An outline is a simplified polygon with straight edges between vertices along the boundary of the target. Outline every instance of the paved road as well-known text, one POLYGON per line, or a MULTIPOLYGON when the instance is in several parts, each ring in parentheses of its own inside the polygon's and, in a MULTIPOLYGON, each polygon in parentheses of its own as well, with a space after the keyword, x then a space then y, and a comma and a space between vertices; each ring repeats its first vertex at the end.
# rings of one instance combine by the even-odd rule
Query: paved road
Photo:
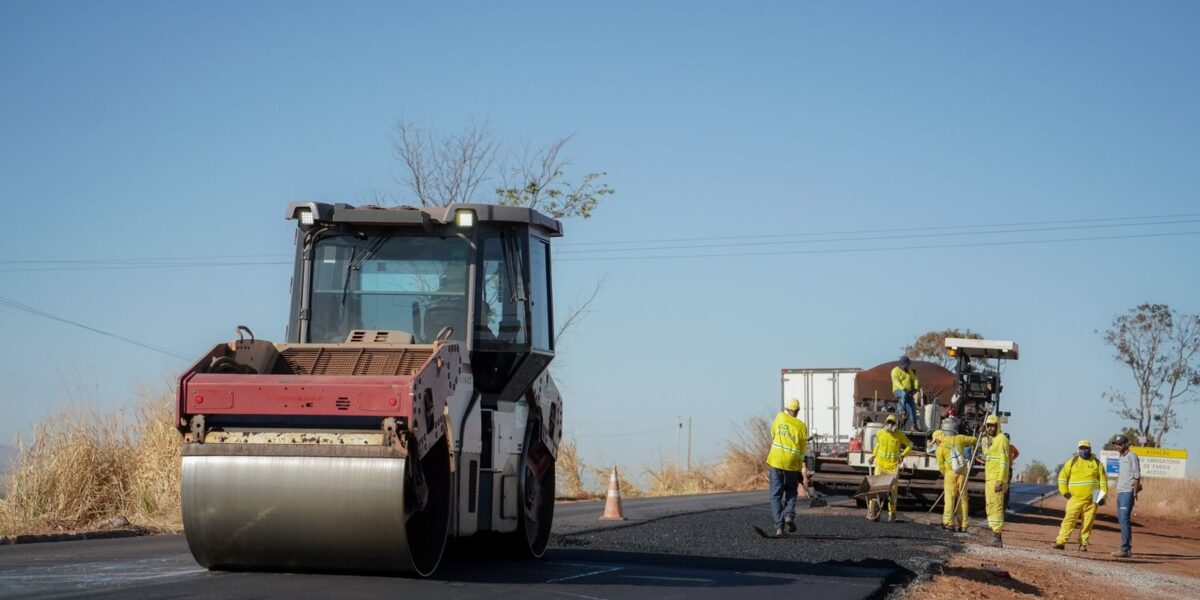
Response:
MULTIPOLYGON (((770 525, 763 491, 747 493, 625 500, 626 523, 602 523, 597 520, 603 506, 598 502, 560 503, 556 508, 555 535, 548 555, 540 561, 510 561, 491 556, 482 559, 467 548, 453 550, 435 576, 425 580, 386 576, 228 572, 209 572, 193 562, 182 535, 5 546, 0 546, 0 598, 206 598, 291 597, 300 598, 363 597, 376 594, 417 598, 625 598, 663 600, 674 598, 727 598, 767 592, 825 598, 864 598, 878 595, 913 578, 926 563, 942 559, 965 541, 931 526, 933 515, 905 514, 902 524, 868 524, 848 501, 834 501, 829 508, 809 509, 802 500, 798 518, 799 534, 784 540, 764 540, 752 531, 755 524, 770 525)), ((1014 485, 1013 503, 1036 496, 1036 489, 1018 491, 1014 485)))
POLYGON ((1009 512, 1017 513, 1023 512, 1039 506, 1041 502, 1047 495, 1057 494, 1057 485, 1042 485, 1026 483, 1011 483, 1009 512))

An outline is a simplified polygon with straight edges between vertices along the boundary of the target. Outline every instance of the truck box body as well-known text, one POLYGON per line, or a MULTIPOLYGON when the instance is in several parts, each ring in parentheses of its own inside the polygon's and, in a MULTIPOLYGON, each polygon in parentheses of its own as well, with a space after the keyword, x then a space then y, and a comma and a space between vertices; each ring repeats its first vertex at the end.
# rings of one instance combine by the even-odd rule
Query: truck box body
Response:
POLYGON ((854 434, 854 400, 855 378, 860 368, 817 368, 813 369, 783 369, 781 380, 781 406, 790 398, 796 398, 800 403, 799 418, 806 423, 810 435, 821 447, 844 446, 854 434))

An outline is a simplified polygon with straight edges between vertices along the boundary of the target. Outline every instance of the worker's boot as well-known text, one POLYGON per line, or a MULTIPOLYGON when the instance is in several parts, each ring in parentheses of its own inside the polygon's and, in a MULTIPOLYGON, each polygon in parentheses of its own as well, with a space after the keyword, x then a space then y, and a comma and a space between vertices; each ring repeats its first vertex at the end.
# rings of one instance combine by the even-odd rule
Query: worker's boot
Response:
POLYGON ((1056 542, 1053 546, 1054 549, 1059 550, 1064 550, 1065 548, 1065 544, 1056 542))
POLYGON ((1127 550, 1119 549, 1111 553, 1112 556, 1118 558, 1129 558, 1132 554, 1127 550))
POLYGON ((890 513, 890 511, 887 520, 888 523, 896 522, 896 517, 895 513, 890 513))
POLYGON ((1087 552, 1088 550, 1088 545, 1083 543, 1082 542, 1079 546, 1078 551, 1081 552, 1087 552))
POLYGON ((787 518, 785 521, 785 527, 788 533, 795 533, 797 530, 795 523, 794 518, 787 518))
POLYGON ((1001 533, 994 533, 992 546, 997 547, 1003 547, 1002 537, 1001 533))
POLYGON ((785 537, 785 534, 783 529, 781 528, 777 528, 774 533, 772 537, 777 538, 781 538, 785 537))
POLYGON ((944 523, 942 526, 942 529, 948 531, 953 532, 957 532, 957 528, 956 526, 952 524, 948 524, 944 523))

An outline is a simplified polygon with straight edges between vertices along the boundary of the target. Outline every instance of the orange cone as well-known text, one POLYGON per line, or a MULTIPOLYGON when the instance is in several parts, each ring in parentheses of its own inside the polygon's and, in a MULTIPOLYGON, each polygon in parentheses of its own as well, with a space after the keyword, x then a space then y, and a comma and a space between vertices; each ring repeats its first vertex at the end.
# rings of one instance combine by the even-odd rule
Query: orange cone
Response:
POLYGON ((599 520, 614 520, 621 521, 625 520, 622 509, 619 481, 617 469, 614 465, 612 472, 605 509, 603 514, 599 520))

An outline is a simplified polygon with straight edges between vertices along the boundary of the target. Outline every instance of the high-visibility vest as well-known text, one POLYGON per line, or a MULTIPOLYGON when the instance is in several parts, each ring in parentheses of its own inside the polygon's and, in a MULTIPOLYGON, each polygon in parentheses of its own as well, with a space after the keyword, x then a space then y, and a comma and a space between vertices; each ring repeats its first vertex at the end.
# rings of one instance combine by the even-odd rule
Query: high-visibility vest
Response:
POLYGON ((987 481, 1007 481, 1011 463, 1010 446, 1008 438, 1001 433, 998 427, 996 434, 991 440, 984 454, 986 460, 985 473, 987 481))
POLYGON ((895 469, 904 457, 912 451, 912 443, 902 431, 889 432, 885 429, 881 429, 876 432, 876 442, 872 454, 875 458, 875 464, 887 470, 895 469))
POLYGON ((977 442, 976 438, 964 435, 946 436, 939 446, 936 455, 940 470, 943 474, 962 473, 966 471, 970 461, 970 450, 977 442))
POLYGON ((806 424, 801 420, 790 415, 785 411, 781 411, 775 418, 771 426, 772 438, 771 447, 766 461, 768 465, 777 469, 792 471, 802 471, 804 467, 808 433, 806 424))
POLYGON ((914 370, 905 370, 897 366, 892 369, 891 374, 893 388, 893 392, 902 390, 909 391, 916 391, 919 387, 919 381, 914 370))
POLYGON ((1094 455, 1084 460, 1077 453, 1060 470, 1058 478, 1058 485, 1060 493, 1070 492, 1073 498, 1091 497, 1093 490, 1100 490, 1107 494, 1108 490, 1107 476, 1104 467, 1094 455))

